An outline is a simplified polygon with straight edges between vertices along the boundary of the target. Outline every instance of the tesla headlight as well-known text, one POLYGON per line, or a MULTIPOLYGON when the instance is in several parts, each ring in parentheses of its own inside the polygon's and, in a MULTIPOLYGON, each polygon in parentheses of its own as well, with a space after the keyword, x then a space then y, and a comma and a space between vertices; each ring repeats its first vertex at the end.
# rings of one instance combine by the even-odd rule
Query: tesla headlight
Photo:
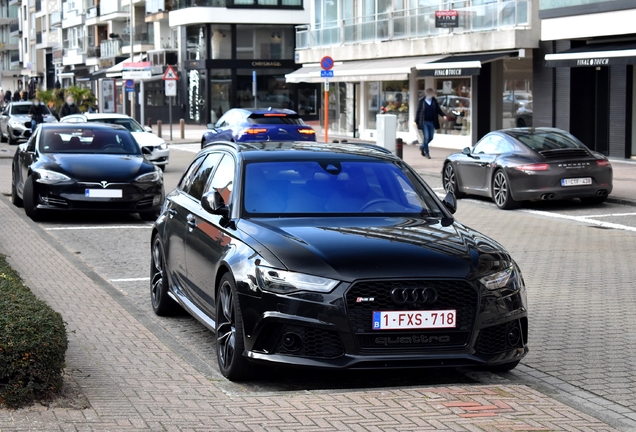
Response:
POLYGON ((307 291, 325 293, 330 292, 339 283, 338 281, 311 275, 281 270, 262 266, 258 266, 256 269, 257 278, 259 286, 265 291, 283 294, 287 294, 299 291, 307 291))
POLYGON ((138 176, 135 180, 137 182, 147 183, 150 182, 156 182, 161 180, 162 178, 162 173, 159 169, 155 170, 155 171, 138 176))
POLYGON ((44 169, 34 169, 33 171, 39 175, 39 177, 37 180, 38 183, 47 184, 55 184, 70 181, 71 178, 63 174, 56 172, 44 169))
POLYGON ((487 275, 479 279, 480 283, 489 290, 496 290, 504 288, 508 288, 517 290, 522 288, 523 283, 518 269, 514 263, 511 266, 501 271, 487 275))

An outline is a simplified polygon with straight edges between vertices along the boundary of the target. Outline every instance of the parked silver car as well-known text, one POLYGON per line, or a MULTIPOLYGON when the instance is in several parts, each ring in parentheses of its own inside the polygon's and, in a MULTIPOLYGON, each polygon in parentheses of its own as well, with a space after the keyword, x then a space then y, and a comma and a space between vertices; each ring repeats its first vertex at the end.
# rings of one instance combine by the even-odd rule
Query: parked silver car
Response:
MULTIPOLYGON (((0 138, 3 143, 8 140, 9 144, 16 144, 20 141, 26 141, 31 135, 31 117, 28 115, 32 102, 14 102, 8 104, 0 116, 0 138)), ((46 113, 44 119, 44 123, 53 123, 58 122, 49 109, 45 106, 46 113)))

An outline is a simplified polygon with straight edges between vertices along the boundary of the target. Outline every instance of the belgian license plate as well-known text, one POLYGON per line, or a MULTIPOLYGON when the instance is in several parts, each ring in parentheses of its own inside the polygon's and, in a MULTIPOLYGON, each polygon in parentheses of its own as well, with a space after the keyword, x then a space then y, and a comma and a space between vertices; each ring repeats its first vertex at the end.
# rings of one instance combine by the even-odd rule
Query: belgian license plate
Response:
POLYGON ((85 196, 91 198, 123 198, 123 191, 120 189, 85 189, 85 196))
POLYGON ((432 311, 374 311, 373 315, 372 330, 391 330, 414 329, 456 328, 456 310, 434 310, 432 311))
POLYGON ((588 177, 586 178, 578 178, 562 179, 561 181, 561 185, 564 186, 572 186, 587 185, 591 185, 592 183, 592 179, 588 177))

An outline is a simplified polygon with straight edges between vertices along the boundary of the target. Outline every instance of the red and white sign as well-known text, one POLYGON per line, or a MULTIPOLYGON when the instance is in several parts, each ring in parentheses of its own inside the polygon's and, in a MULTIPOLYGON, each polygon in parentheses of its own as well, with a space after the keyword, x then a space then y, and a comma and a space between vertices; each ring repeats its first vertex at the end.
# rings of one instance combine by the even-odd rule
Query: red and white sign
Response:
POLYGON ((169 65, 164 73, 162 80, 167 81, 174 81, 179 80, 179 78, 176 72, 173 68, 173 67, 169 65))
POLYGON ((127 62, 122 64, 122 70, 149 70, 151 67, 151 63, 149 62, 127 62))

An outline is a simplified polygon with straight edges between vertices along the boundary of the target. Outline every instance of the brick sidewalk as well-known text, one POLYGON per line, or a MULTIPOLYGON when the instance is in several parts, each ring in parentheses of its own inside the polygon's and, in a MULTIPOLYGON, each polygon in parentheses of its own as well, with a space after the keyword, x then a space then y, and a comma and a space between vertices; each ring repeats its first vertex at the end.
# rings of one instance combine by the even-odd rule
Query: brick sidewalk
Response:
MULTIPOLYGON (((78 266, 73 257, 19 211, 15 211, 5 196, 0 198, 0 248, 35 293, 63 315, 69 329, 69 350, 67 356, 67 369, 89 401, 91 407, 81 410, 60 408, 48 409, 0 410, 0 431, 13 430, 243 430, 293 431, 366 430, 456 430, 465 431, 563 430, 608 431, 613 429, 590 416, 561 403, 527 386, 507 384, 416 387, 363 390, 328 390, 273 392, 246 392, 242 387, 215 376, 204 376, 171 349, 127 310, 99 276, 78 266)), ((6 171, 8 164, 2 163, 0 171, 0 193, 7 195, 10 185, 6 171)))

